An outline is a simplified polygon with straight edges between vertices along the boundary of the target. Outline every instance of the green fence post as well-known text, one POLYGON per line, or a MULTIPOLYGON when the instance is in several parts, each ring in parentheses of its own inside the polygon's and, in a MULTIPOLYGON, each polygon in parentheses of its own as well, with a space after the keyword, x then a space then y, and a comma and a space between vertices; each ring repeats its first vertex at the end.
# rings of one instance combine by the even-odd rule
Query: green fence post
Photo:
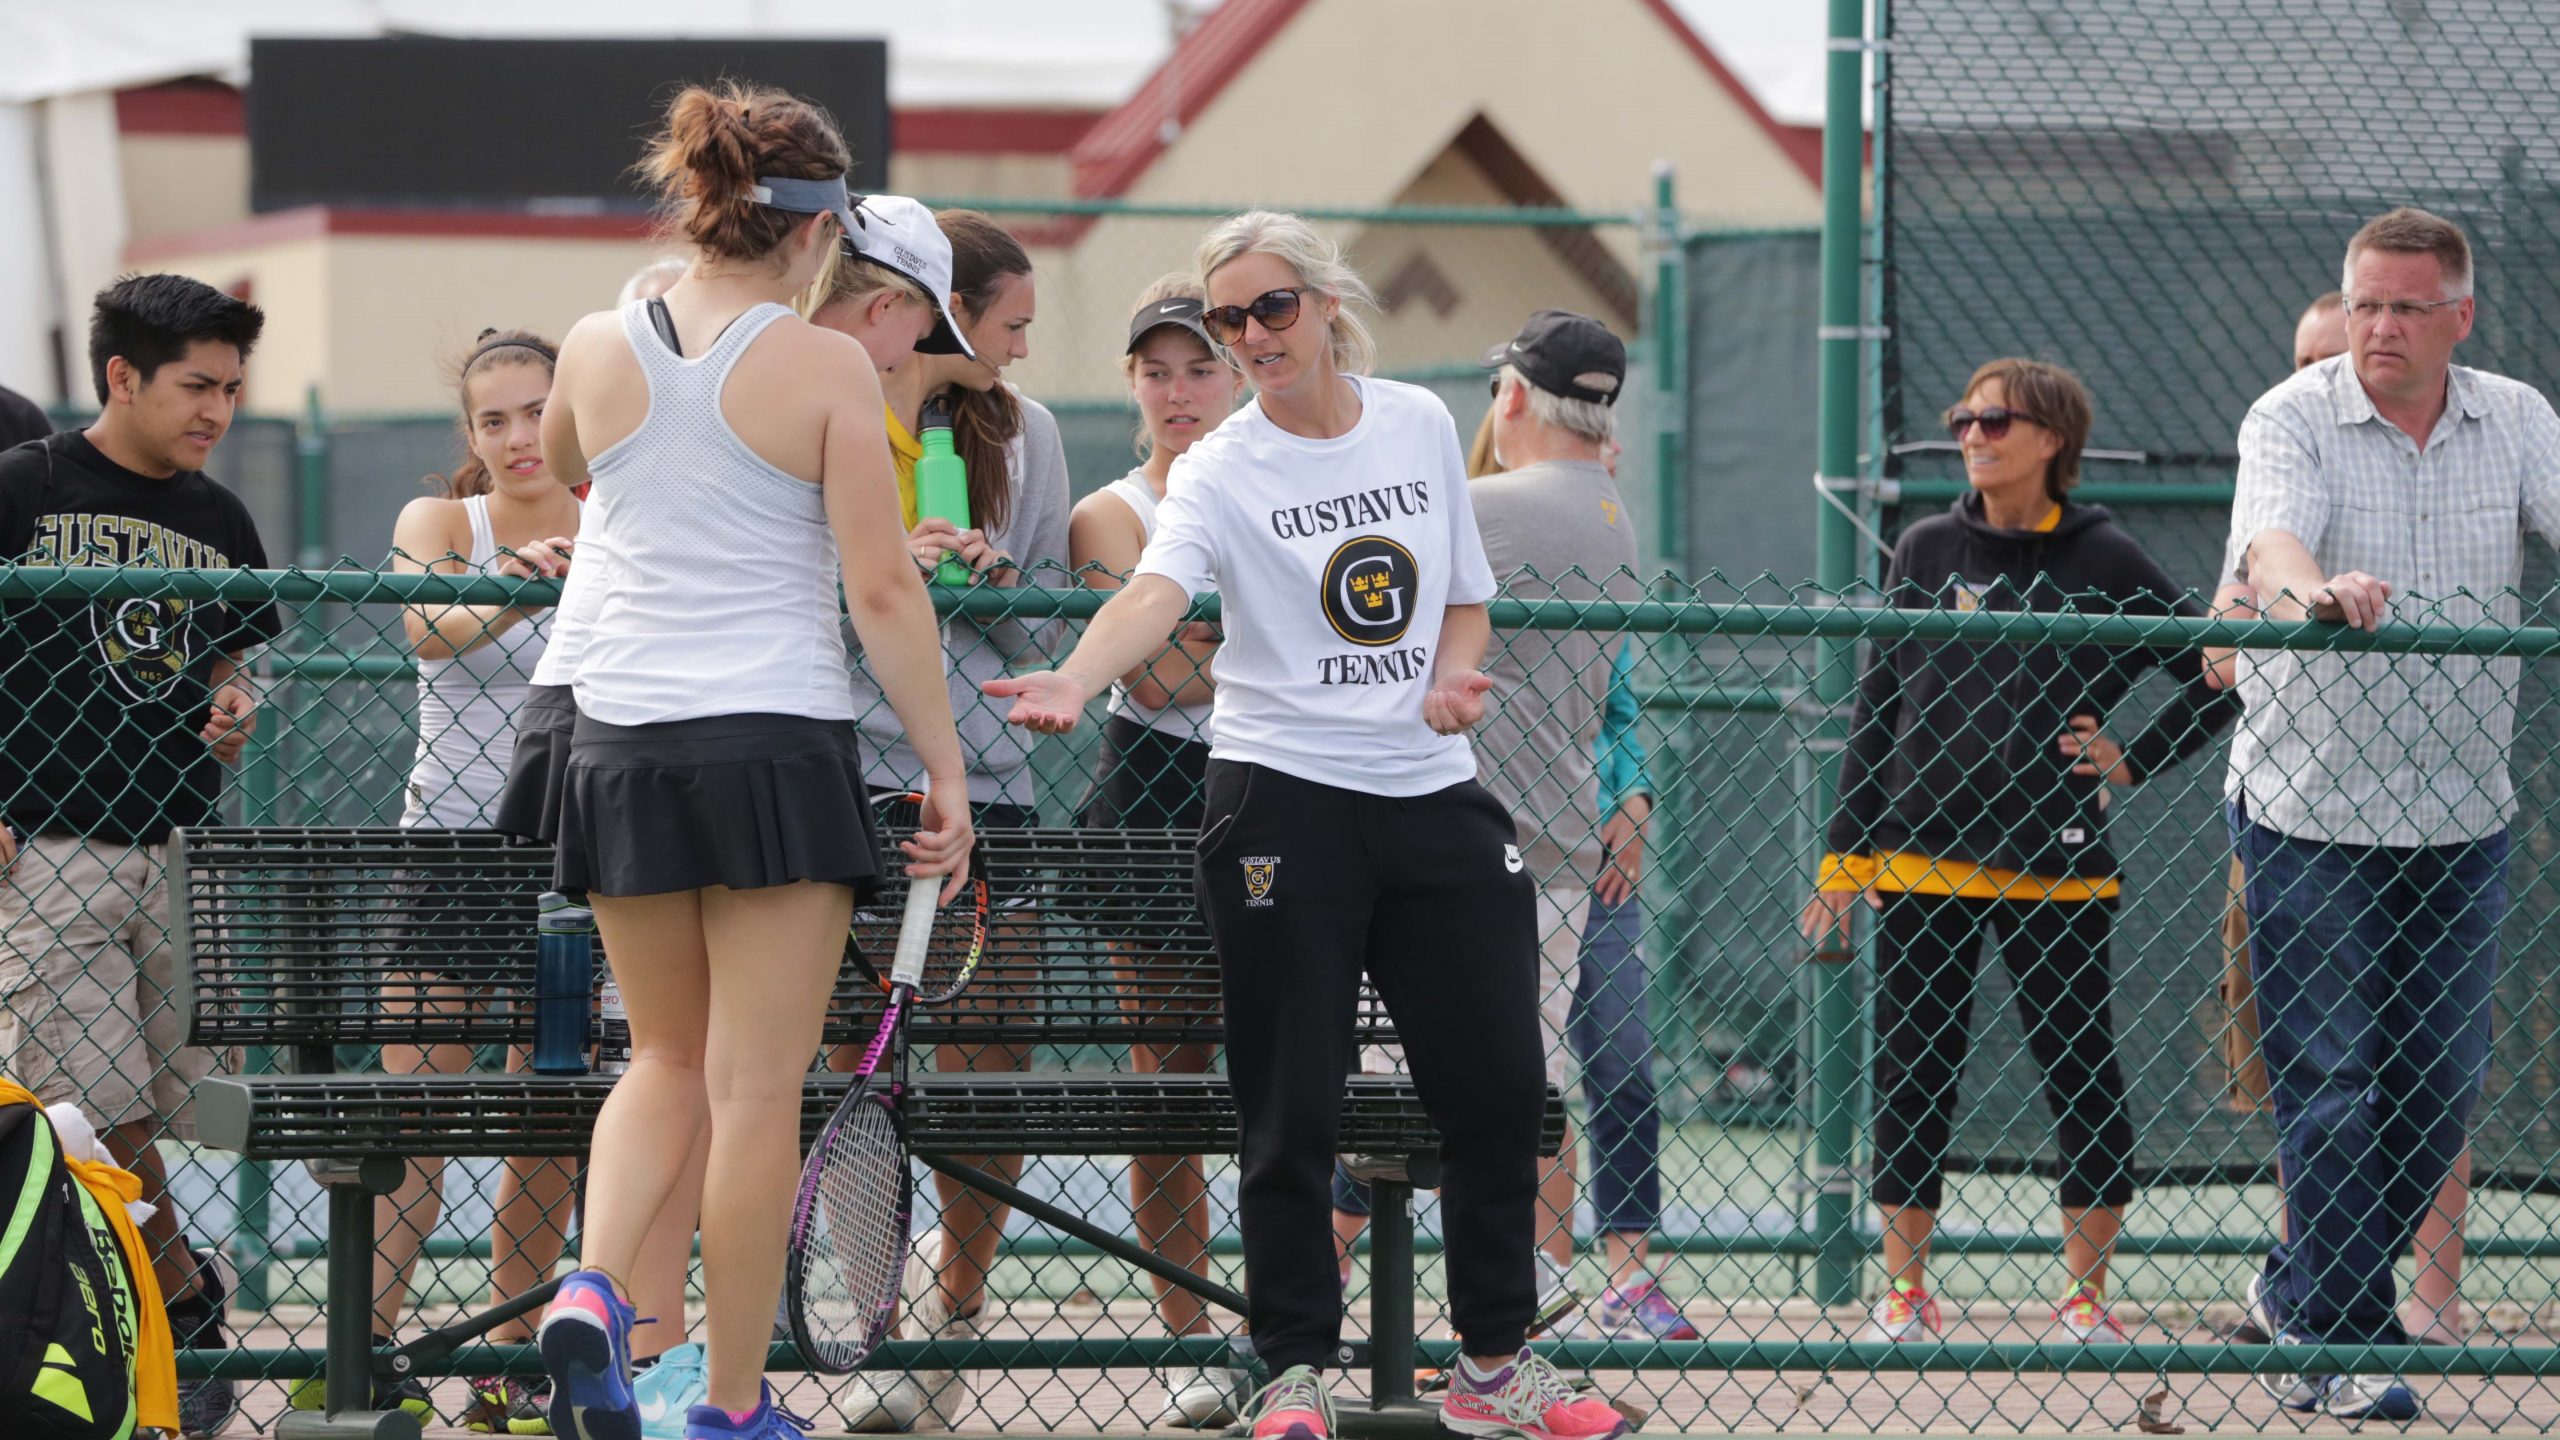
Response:
POLYGON ((1686 576, 1683 498, 1686 405, 1684 366, 1685 354, 1685 250, 1675 198, 1675 175, 1669 161, 1657 161, 1653 174, 1657 255, 1653 323, 1653 366, 1657 401, 1655 428, 1656 506, 1659 553, 1664 567, 1686 576))
MULTIPOLYGON (((239 1251, 232 1256, 240 1278, 234 1293, 234 1302, 246 1311, 263 1311, 269 1307, 268 1268, 277 1259, 271 1228, 272 1175, 267 1162, 243 1160, 234 1164, 236 1232, 241 1238, 239 1251)), ((271 733, 245 750, 239 772, 243 819, 250 825, 265 826, 279 824, 279 734, 271 733)), ((244 1056, 246 1074, 270 1073, 273 1068, 273 1053, 266 1047, 254 1047, 244 1056)), ((271 691, 276 684, 272 657, 262 656, 254 663, 262 691, 271 691)))
MULTIPOLYGON (((1862 0, 1831 0, 1827 106, 1823 158, 1824 215, 1821 248, 1817 582, 1832 597, 1845 593, 1857 579, 1857 536, 1844 507, 1856 503, 1859 375, 1861 220, 1859 193, 1863 133, 1860 87, 1864 46, 1862 0)), ((1814 1151, 1813 1226, 1818 1247, 1814 1299, 1825 1306, 1854 1303, 1858 1296, 1862 1247, 1854 1224, 1857 1092, 1860 1076, 1854 973, 1847 952, 1825 951, 1814 957, 1809 1041, 1814 1151)), ((1855 643, 1826 640, 1817 646, 1813 686, 1824 710, 1815 727, 1813 777, 1807 791, 1817 838, 1834 804, 1835 756, 1845 742, 1855 643)))
POLYGON ((319 387, 314 383, 307 388, 304 416, 297 437, 298 480, 296 524, 297 563, 307 570, 326 567, 327 483, 328 443, 319 387))
MULTIPOLYGON (((236 1302, 245 1310, 262 1311, 270 1306, 270 1271, 281 1256, 274 1231, 272 1167, 266 1162, 242 1161, 235 1166, 237 1229, 243 1239, 242 1252, 234 1256, 240 1276, 236 1302)), ((295 711, 289 701, 295 685, 290 666, 278 676, 272 655, 260 660, 259 671, 270 679, 266 709, 273 728, 246 752, 241 779, 248 822, 259 826, 282 823, 281 799, 286 769, 285 751, 293 737, 295 711)), ((307 386, 304 412, 296 433, 297 493, 295 524, 296 564, 305 570, 326 568, 328 441, 319 387, 307 386)), ((313 606, 304 606, 289 643, 296 650, 316 649, 319 637, 311 633, 313 606)), ((272 1073, 275 1059, 271 1048, 256 1047, 244 1057, 247 1074, 272 1073)))

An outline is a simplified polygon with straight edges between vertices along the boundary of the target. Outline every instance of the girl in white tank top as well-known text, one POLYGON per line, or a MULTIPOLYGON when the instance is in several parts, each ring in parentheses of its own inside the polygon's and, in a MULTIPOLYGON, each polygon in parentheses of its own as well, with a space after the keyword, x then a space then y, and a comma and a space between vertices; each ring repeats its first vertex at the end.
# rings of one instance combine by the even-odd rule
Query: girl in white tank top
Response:
POLYGON ((762 1380, 784 1267, 788 1219, 772 1202, 798 1169, 797 1114, 856 901, 903 859, 929 884, 965 867, 971 836, 963 756, 942 679, 933 604, 903 544, 875 370, 856 344, 802 322, 780 303, 807 288, 854 219, 843 140, 817 108, 783 92, 726 84, 679 92, 642 166, 695 256, 652 324, 650 301, 582 319, 568 337, 544 432, 546 457, 565 484, 593 477, 591 526, 606 541, 595 620, 574 669, 577 708, 558 814, 554 886, 585 889, 627 1006, 633 1056, 596 1119, 578 1269, 562 1279, 538 1330, 555 1433, 629 1440, 643 1428, 630 1367, 634 1278, 709 1125, 700 1230, 721 1243, 707 1254, 704 1395, 684 1424, 739 1440, 799 1440, 762 1380), (839 618, 848 613, 930 777, 923 826, 886 855, 873 845, 839 618), (707 1090, 704 1061, 730 1083, 707 1090))
MULTIPOLYGON (((1086 585, 1113 588, 1134 566, 1155 528, 1156 512, 1173 460, 1223 420, 1241 396, 1243 378, 1223 360, 1200 329, 1201 293, 1189 276, 1168 276, 1143 294, 1131 322, 1123 366, 1142 417, 1140 466, 1077 505, 1070 526, 1072 562, 1086 585)), ((1214 642, 1208 627, 1185 627, 1186 638, 1112 685, 1095 789, 1083 815, 1090 827, 1197 829, 1207 760, 1214 642)), ((1204 1170, 1198 1157, 1183 1157, 1167 1165, 1131 1165, 1129 1198, 1142 1235, 1158 1236, 1161 1257, 1196 1270, 1207 1257, 1183 1218, 1207 1203, 1204 1170)), ((1235 1418, 1236 1397, 1250 1391, 1249 1376, 1226 1366, 1170 1369, 1157 1419, 1182 1426, 1225 1425, 1235 1418)), ((1159 1284, 1157 1310, 1169 1334, 1188 1335, 1208 1329, 1208 1319, 1196 1298, 1159 1284)), ((1215 1050, 1196 1046, 1144 1047, 1140 1068, 1179 1073, 1206 1072, 1215 1050)), ((1134 953, 1148 949, 1141 936, 1126 943, 1134 953)))
MULTIPOLYGON (((402 827, 474 828, 489 825, 512 759, 516 721, 534 670, 546 652, 548 618, 527 618, 505 633, 451 658, 422 658, 418 663, 418 748, 408 787, 402 827)), ((474 495, 460 501, 470 525, 471 549, 465 561, 468 574, 494 575, 499 551, 490 520, 490 496, 474 495)))
MULTIPOLYGON (((578 531, 582 507, 543 462, 539 424, 551 387, 555 350, 529 331, 483 331, 457 375, 467 453, 439 498, 419 498, 404 508, 395 528, 391 569, 402 573, 495 574, 504 553, 578 531)), ((528 682, 545 649, 548 608, 418 605, 403 610, 406 637, 419 657, 419 746, 405 789, 403 827, 472 828, 489 826, 506 777, 528 682)), ((510 1158, 494 1199, 492 1302, 522 1291, 556 1267, 571 1214, 568 1175, 554 1160, 510 1158)), ((440 1161, 410 1166, 400 1189, 378 1201, 374 1288, 385 1316, 402 1309, 423 1238, 436 1225, 440 1161)), ((386 1073, 459 1073, 472 1067, 468 1046, 385 1045, 381 1062, 386 1073)), ((420 975, 407 982, 421 1007, 459 1010, 477 999, 440 976, 420 975)), ((540 1414, 522 1393, 500 1378, 473 1381, 473 1392, 519 1421, 540 1414)), ((417 899, 431 905, 468 903, 461 895, 417 885, 417 899)), ((506 1342, 530 1338, 520 1321, 495 1333, 506 1342)))
MULTIPOLYGON (((540 451, 540 415, 549 390, 554 355, 548 343, 524 331, 485 331, 459 372, 468 457, 446 484, 448 495, 410 502, 395 527, 393 571, 494 574, 500 553, 545 537, 575 534, 582 516, 579 501, 551 478, 540 451)), ((546 645, 549 611, 477 606, 414 606, 404 611, 404 630, 419 656, 418 748, 405 790, 401 825, 458 828, 489 824, 512 757, 516 715, 546 645)))
MULTIPOLYGON (((1140 452, 1143 463, 1077 505, 1071 524, 1071 563, 1091 588, 1117 588, 1154 533, 1156 510, 1174 459, 1225 419, 1243 394, 1243 376, 1225 362, 1200 327, 1201 302, 1196 281, 1177 274, 1158 281, 1141 298, 1131 323, 1123 367, 1141 413, 1140 452)), ((1211 633, 1207 627, 1188 628, 1188 637, 1112 685, 1107 711, 1174 741, 1207 741, 1212 700, 1211 633)))

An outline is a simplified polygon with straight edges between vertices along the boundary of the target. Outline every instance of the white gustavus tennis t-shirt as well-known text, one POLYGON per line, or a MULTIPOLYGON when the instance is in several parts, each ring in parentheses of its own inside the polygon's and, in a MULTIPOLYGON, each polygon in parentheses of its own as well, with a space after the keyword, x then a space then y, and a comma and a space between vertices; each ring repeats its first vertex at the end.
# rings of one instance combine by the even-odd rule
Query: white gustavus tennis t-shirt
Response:
POLYGON ((1351 376, 1362 403, 1360 418, 1346 435, 1322 440, 1291 435, 1266 418, 1257 399, 1174 462, 1156 527, 1134 573, 1164 576, 1191 594, 1219 591, 1225 640, 1218 654, 1212 757, 1263 764, 1316 783, 1389 796, 1421 795, 1476 777, 1468 739, 1435 734, 1423 719, 1446 605, 1486 602, 1497 590, 1470 509, 1462 454, 1451 415, 1432 391, 1396 382, 1351 376))

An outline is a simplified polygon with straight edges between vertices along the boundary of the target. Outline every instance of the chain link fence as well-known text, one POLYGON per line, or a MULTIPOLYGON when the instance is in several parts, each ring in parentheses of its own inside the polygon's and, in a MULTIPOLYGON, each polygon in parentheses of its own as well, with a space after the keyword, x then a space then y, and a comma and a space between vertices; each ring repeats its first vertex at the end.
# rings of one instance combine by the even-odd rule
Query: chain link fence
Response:
MULTIPOLYGON (((2376 641, 2320 629, 2115 615, 1881 607, 1874 586, 1812 587, 1817 239, 1808 232, 1690 233, 1669 244, 1660 216, 1487 215, 1451 176, 1452 209, 1323 214, 1383 296, 1385 372, 1433 384, 1465 427, 1481 414, 1475 356, 1542 304, 1582 309, 1637 337, 1622 488, 1645 522, 1652 602, 1499 603, 1497 627, 1586 627, 1623 669, 1542 677, 1521 694, 1605 696, 1603 729, 1644 749, 1653 805, 1633 911, 1576 910, 1574 875, 1549 875, 1550 985, 1580 984, 1571 1101, 1580 1170, 1556 1290, 1580 1297, 1551 1339, 1659 1430, 2119 1430, 2288 1424, 2268 1379, 2298 1372, 2403 1376, 2434 1430, 2560 1426, 2560 1190, 2549 1169, 2559 1005, 2551 956, 2555 709, 2550 557, 2531 548, 2514 626, 2416 613, 2376 641), (1845 715, 1815 697, 1826 654, 1914 664, 1951 689, 2063 652, 2110 671, 2246 638, 2256 654, 2335 647, 2422 674, 2484 658, 2497 703, 2513 705, 2514 814, 2477 1106, 2467 1116, 2467 1205, 2395 1248, 2401 1323, 2431 1346, 2256 1344, 2248 1293, 2286 1213, 2224 926, 2232 843, 2219 738, 2129 787, 2043 765, 1992 779, 1967 771, 1930 799, 1995 815, 2065 803, 2113 847, 2116 894, 2026 901, 1933 896, 1953 867, 1926 864, 1857 916, 1855 951, 1811 945, 1799 922, 1824 854, 1845 715), (1933 1333, 1892 1287, 1878 1176, 1908 1189, 1934 1156, 1933 1333), (2031 940, 1989 947, 1968 930, 1915 988, 1913 924, 1949 906, 2014 907, 2031 940), (2076 1305, 2093 1223, 2129 1187, 2098 1310, 2076 1305), (1659 1214, 1624 1206, 1651 1173, 1659 1214), (2104 950, 2076 929, 2104 910, 2104 950)), ((2220 567, 2240 415, 2286 371, 2293 317, 2335 277, 2346 235, 2380 209, 2417 202, 2464 223, 2476 248, 2481 327, 2456 358, 2545 389, 2560 379, 2550 27, 2517 0, 2009 5, 1879 2, 1874 209, 1863 252, 1874 330, 1853 512, 1870 581, 1899 533, 1967 488, 1937 419, 1982 359, 2033 354, 2086 376, 2099 413, 2082 498, 2109 506, 2178 584, 2208 591, 2220 567)), ((284 599, 293 623, 253 663, 265 700, 259 737, 224 780, 222 816, 247 824, 397 824, 416 742, 417 693, 399 602, 501 592, 383 578, 87 576, 0 574, 9 640, 138 602, 284 599)), ((959 1427, 1066 1431, 1160 1427, 1171 1372, 1221 1360, 1233 1316, 1175 1343, 1141 1275, 1016 1217, 993 1275, 986 1335, 1024 1363, 911 1335, 891 1363, 964 1367, 959 1427), (1121 1364, 1053 1347, 1122 1340, 1121 1364)), ((1000 205, 1044 268, 1034 355, 1014 376, 1059 415, 1079 495, 1127 469, 1133 417, 1116 367, 1129 303, 1155 275, 1184 267, 1211 208, 1000 205)), ((454 458, 448 417, 325 418, 243 425, 216 463, 284 553, 376 564, 414 480, 454 458)), ((232 1321, 259 1374, 287 1379, 316 1369, 325 1200, 304 1170, 170 1145, 170 1192, 192 1235, 240 1266, 232 1321)), ((466 1312, 488 1295, 501 1157, 454 1162, 397 1330, 466 1312)), ((1033 1160, 1023 1184, 1112 1232, 1135 1234, 1123 1156, 1033 1160)), ((2070 696, 2037 692, 1897 737, 1923 757, 2047 730, 2070 696)), ((1040 819, 1073 824, 1098 777, 1091 728, 1033 747, 1040 819)), ((74 754, 103 785, 134 734, 46 733, 21 717, 4 753, 74 754)), ((1232 1161, 1211 1158, 1204 1201, 1212 1278, 1240 1280, 1232 1161)), ((2394 733, 2458 746, 2491 722, 2471 705, 2395 711, 2394 733)), ((1425 1353, 1447 1364, 1435 1208, 1420 1213, 1425 1353)), ((75 878, 50 881, 55 904, 150 914, 147 890, 75 878)), ((2157 672, 2127 679, 2108 728, 2125 739, 2180 689, 2157 672)), ((1090 604, 1050 573, 1001 607, 1039 622, 1090 604)), ((1035 1052, 1033 1069, 1118 1069, 1130 1057, 1093 1048, 1035 1052)), ((2451 1159, 2420 1151, 2302 1158, 2413 1173, 2451 1159)), ((1346 1279, 1347 1332, 1362 1333, 1376 1298, 1356 1253, 1346 1279)), ((554 1203, 530 1251, 576 1240, 568 1208, 554 1203)), ((271 1424, 283 1386, 245 1386, 251 1421, 271 1424)), ((802 1380, 795 1404, 822 1414, 848 1392, 802 1380)), ((1063 652, 1072 628, 1052 626, 1018 665, 1063 652)), ((12 993, 35 1011, 50 997, 29 965, 12 993)), ((2336 1204, 2313 1218, 2343 1233, 2371 1217, 2336 1204)), ((978 619, 952 618, 954 651, 986 643, 978 619)))
MULTIPOLYGON (((1585 989, 1571 1073, 1581 1176, 1552 1288, 1579 1295, 1556 1334, 1564 1355, 1666 1428, 2114 1428, 2175 1411, 2212 1426, 2273 1423, 2280 1412, 2252 1374, 2305 1364, 2303 1353, 2230 1343, 2278 1210, 2266 1121, 2229 1107, 2228 1012, 2208 1003, 2224 962, 2217 874, 2228 856, 2216 746, 2127 790, 2046 765, 1956 797, 1998 814, 2058 799, 2108 835, 2120 860, 2113 930, 2106 954, 2065 947, 1983 968, 1961 1082, 1950 1096, 1935 1266, 1944 1343, 1877 1344, 1877 1271, 1859 1296, 1823 1303, 1812 1264, 1831 1245, 1871 1256, 1881 1237, 1863 1215, 1846 1236, 1821 1232, 1811 1203, 1830 1176, 1811 1148, 1815 1113, 1845 1103, 1860 1113, 1860 1176, 1872 1178, 1888 1049, 1953 1054, 1952 1034, 1905 1034, 1861 967, 1861 1005, 1843 1028, 1808 1002, 1813 970, 1799 926, 1827 816, 1810 815, 1816 724, 1800 688, 1819 643, 1869 641, 1879 657, 1910 651, 1957 684, 2059 651, 2130 670, 2212 640, 2394 652, 2422 667, 2471 656, 2514 657, 2520 735, 2545 732, 2559 634, 2548 628, 2417 623, 2376 640, 2315 626, 2237 625, 2107 613, 2085 600, 2066 615, 1841 606, 1814 590, 1661 582, 1654 601, 1503 599, 1494 608, 1502 647, 1534 628, 1584 628, 1616 674, 1533 672, 1503 703, 1535 711, 1569 692, 1597 701, 1588 739, 1636 737, 1655 807, 1624 957, 1589 907, 1586 876, 1545 874, 1546 984, 1585 989), (2045 1067, 2023 1038, 2058 987, 2095 987, 2113 1031, 2061 1037, 2119 1072, 2121 1099, 2063 1091, 2057 1106, 2114 1106, 2128 1125, 2126 1232, 2107 1279, 2114 1334, 2084 1345, 2056 1320, 2069 1291, 2053 1209, 2054 1181, 2089 1160, 2057 1148, 2045 1067), (1843 1095, 1805 1057, 1844 1044, 1862 1056, 1843 1095), (1660 1213, 1624 1206, 1650 1170, 1660 1213), (1650 1237, 1645 1270, 1623 1263, 1637 1234, 1650 1237), (1619 1004, 1592 983, 1614 966, 1619 1004)), ((96 642, 147 609, 175 643, 201 643, 270 595, 292 611, 282 639, 252 658, 263 699, 258 737, 226 775, 218 810, 228 822, 396 825, 407 805, 416 703, 401 601, 544 599, 509 582, 418 577, 16 569, 0 575, 13 694, 41 636, 75 634, 83 659, 34 680, 33 689, 107 694, 80 727, 8 734, 13 764, 65 761, 102 796, 120 798, 142 747, 203 743, 165 718, 202 702, 182 684, 139 698, 114 687, 132 656, 96 642)), ((2399 1371, 2423 1391, 2432 1424, 2550 1427, 2560 1416, 2548 1327, 2560 1322, 2560 1201, 2549 1173, 2553 1017, 2545 762, 2524 748, 2484 1096, 2470 1126, 2474 1181, 2457 1313, 2469 1350, 2329 1352, 2331 1367, 2399 1371)), ((1019 1218, 1008 1233, 979 1333, 1004 1344, 1130 1342, 1130 1368, 966 1368, 960 1427, 1081 1430, 1163 1424, 1160 1368, 1209 1352, 1169 1340, 1144 1276, 1019 1218)), ((239 1267, 231 1324, 261 1373, 285 1379, 316 1368, 325 1203, 304 1170, 169 1144, 170 1191, 189 1234, 239 1267)), ((13 876, 11 1013, 63 1021, 99 1004, 31 934, 71 934, 61 915, 113 917, 137 957, 159 942, 151 858, 77 839, 39 841, 47 862, 13 876)), ((488 1295, 498 1157, 453 1163, 406 1300, 382 1318, 396 1334, 475 1308, 488 1295)), ((1124 1156, 1035 1159, 1023 1184, 1111 1232, 1133 1234, 1124 1156)), ((1097 775, 1082 736, 1038 741, 1042 822, 1074 824, 1097 775)), ((1090 613, 1091 594, 1026 586, 947 620, 954 649, 978 644, 984 622, 1090 613)), ((1961 749, 2061 715, 2060 693, 2022 714, 1983 710, 1900 739, 1914 753, 1961 749)), ((1237 1280, 1232 1161, 1211 1157, 1204 1201, 1213 1278, 1237 1280)), ((1427 1341, 1444 1337, 1435 1205, 1424 1199, 1420 1309, 1427 1341)), ((558 1200, 515 1222, 550 1230, 511 1246, 540 1260, 575 1236, 572 1207, 558 1200)), ((1034 1052, 1033 1070, 1118 1070, 1126 1055, 1088 1047, 1034 1052)), ((168 1031, 85 1061, 151 1079, 168 1031)), ((2484 722, 2458 709, 2400 718, 2451 742, 2484 722)), ((1370 1313, 1365 1261, 1353 1257, 1345 1295, 1354 1335, 1370 1313)), ((2118 734, 2136 730, 2162 697, 2138 690, 2108 717, 2118 734)), ((284 1386, 248 1383, 243 1404, 261 1425, 283 1406, 284 1386)), ((1030 665, 1063 649, 1073 627, 1036 626, 1030 665)), ((1502 761, 1519 788, 1555 758, 1514 751, 1502 761)), ((917 1366, 973 1352, 925 1343, 890 1357, 917 1366)), ((1592 824, 1584 815, 1520 815, 1524 831, 1592 824)), ((799 1382, 804 1411, 835 1399, 813 1380, 799 1382)), ((384 1057, 345 1047, 342 1067, 369 1070, 384 1057)), ((463 1406, 457 1381, 432 1389, 447 1413, 463 1406)), ((1235 1320, 1211 1310, 1207 1338, 1231 1334, 1235 1320)))

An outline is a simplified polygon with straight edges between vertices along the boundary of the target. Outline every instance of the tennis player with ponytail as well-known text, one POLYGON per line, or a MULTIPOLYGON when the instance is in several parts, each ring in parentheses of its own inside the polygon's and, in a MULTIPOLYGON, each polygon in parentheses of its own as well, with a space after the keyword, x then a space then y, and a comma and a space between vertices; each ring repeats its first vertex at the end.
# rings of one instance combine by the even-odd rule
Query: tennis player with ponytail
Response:
POLYGON ((972 835, 930 603, 902 540, 874 366, 858 343, 797 319, 785 303, 808 286, 851 218, 846 146, 821 111, 787 94, 732 85, 681 92, 644 164, 696 258, 663 299, 672 336, 661 338, 644 302, 581 320, 564 343, 543 433, 546 461, 561 484, 594 483, 586 524, 612 555, 574 682, 578 710, 558 819, 557 886, 588 891, 629 1017, 633 1057, 595 1125, 580 1270, 565 1279, 539 1330, 556 1432, 582 1440, 638 1440, 642 1428, 629 1377, 633 1311, 621 1282, 679 1189, 699 1130, 710 1132, 702 1202, 708 1398, 686 1416, 686 1440, 795 1440, 806 1425, 778 1409, 760 1376, 778 1301, 796 1177, 800 1102, 856 900, 883 876, 864 793, 836 589, 929 778, 920 830, 900 844, 912 875, 953 875, 965 866, 972 835))
POLYGON ((1537 1290, 1532 1255, 1544 1073, 1536 999, 1535 892, 1510 814, 1478 782, 1467 730, 1482 718, 1490 682, 1481 672, 1495 585, 1471 516, 1461 446, 1447 409, 1427 390, 1370 377, 1374 346, 1353 308, 1370 297, 1337 248, 1296 215, 1251 211, 1218 224, 1198 251, 1206 331, 1236 358, 1258 397, 1174 463, 1155 529, 1133 574, 1058 669, 985 682, 987 693, 1013 699, 1012 722, 1045 734, 1069 730, 1112 682, 1162 649, 1194 595, 1215 589, 1223 602, 1206 804, 1194 875, 1221 964, 1229 1071, 1243 1129, 1239 1202, 1255 1348, 1275 1374, 1246 1417, 1254 1437, 1330 1440, 1334 1419, 1321 1367, 1334 1355, 1341 1317, 1330 1227, 1330 1185, 1358 983, 1365 969, 1393 1014, 1421 1095, 1444 1139, 1443 1209, 1452 1317, 1464 1350, 1441 1420, 1459 1435, 1605 1440, 1627 1427, 1605 1402, 1580 1398, 1553 1365, 1525 1345, 1537 1290))

